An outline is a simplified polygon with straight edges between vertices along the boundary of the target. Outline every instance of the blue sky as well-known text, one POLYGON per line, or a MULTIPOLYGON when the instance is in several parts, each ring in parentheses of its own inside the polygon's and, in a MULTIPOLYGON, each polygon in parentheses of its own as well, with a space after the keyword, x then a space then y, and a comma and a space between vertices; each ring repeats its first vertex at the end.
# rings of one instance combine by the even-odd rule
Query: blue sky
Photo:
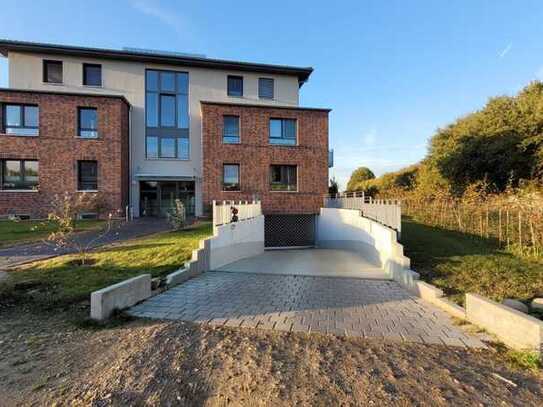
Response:
MULTIPOLYGON (((420 1, 369 0, 329 2, 309 1, 274 1, 259 5, 254 1, 158 1, 132 0, 83 2, 79 1, 18 1, 2 1, 0 17, 0 38, 113 48, 126 46, 200 53, 210 57, 315 67, 315 71, 301 92, 301 105, 333 108, 330 118, 330 142, 335 151, 336 165, 332 172, 344 187, 351 171, 359 165, 369 166, 377 175, 419 161, 425 154, 428 139, 436 129, 483 105, 489 96, 515 93, 530 81, 543 78, 543 2, 490 0, 420 1)), ((7 61, 0 58, 0 86, 7 86, 7 61)))

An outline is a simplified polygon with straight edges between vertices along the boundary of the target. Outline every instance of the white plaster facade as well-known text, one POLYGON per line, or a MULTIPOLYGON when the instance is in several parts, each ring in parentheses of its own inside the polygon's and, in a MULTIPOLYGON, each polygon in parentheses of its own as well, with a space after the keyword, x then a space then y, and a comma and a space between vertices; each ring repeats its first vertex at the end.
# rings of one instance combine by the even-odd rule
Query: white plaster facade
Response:
POLYGON ((186 66, 107 59, 78 57, 63 55, 28 53, 10 51, 8 56, 9 64, 9 88, 81 93, 114 94, 123 95, 131 105, 130 158, 131 165, 130 176, 130 200, 135 217, 139 214, 139 180, 141 176, 164 177, 195 177, 196 216, 201 215, 203 211, 201 185, 202 163, 202 121, 200 107, 200 100, 211 101, 290 106, 299 106, 299 82, 296 74, 286 75, 240 71, 232 71, 186 66), (146 159, 145 152, 145 73, 146 69, 159 69, 189 73, 189 116, 190 160, 166 159, 146 159), (63 62, 63 84, 43 83, 43 60, 57 60, 63 62), (83 86, 83 63, 102 64, 102 87, 83 86), (227 75, 244 76, 244 97, 228 97, 227 92, 227 75), (274 100, 258 98, 258 78, 274 78, 274 100))

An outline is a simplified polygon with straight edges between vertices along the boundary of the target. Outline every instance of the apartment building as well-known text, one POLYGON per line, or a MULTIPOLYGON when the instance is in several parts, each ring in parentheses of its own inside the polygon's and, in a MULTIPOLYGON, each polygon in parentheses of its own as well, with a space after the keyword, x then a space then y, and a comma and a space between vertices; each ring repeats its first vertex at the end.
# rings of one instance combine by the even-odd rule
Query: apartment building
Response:
POLYGON ((9 88, 0 91, 2 118, 0 132, 1 159, 0 215, 28 211, 34 216, 43 215, 48 200, 53 193, 88 191, 106 192, 112 211, 129 207, 134 216, 164 216, 177 199, 182 199, 190 215, 202 216, 213 200, 239 200, 262 199, 264 214, 316 214, 328 184, 328 110, 299 107, 299 90, 313 72, 310 68, 219 60, 200 56, 135 49, 113 50, 0 40, 0 53, 9 60, 9 88), (80 181, 90 180, 82 190, 80 181), (17 177, 21 180, 16 185, 11 181, 17 177))

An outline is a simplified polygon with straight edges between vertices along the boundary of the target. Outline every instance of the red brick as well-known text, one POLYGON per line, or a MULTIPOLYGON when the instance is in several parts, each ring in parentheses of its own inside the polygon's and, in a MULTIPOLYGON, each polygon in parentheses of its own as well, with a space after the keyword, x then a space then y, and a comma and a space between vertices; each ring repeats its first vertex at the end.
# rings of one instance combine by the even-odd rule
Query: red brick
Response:
POLYGON ((220 104, 222 103, 203 102, 201 106, 202 112, 203 174, 203 204, 209 206, 213 200, 252 200, 255 194, 261 199, 264 214, 310 214, 317 213, 322 205, 322 197, 327 193, 328 177, 328 110, 323 110, 296 108, 284 108, 220 104), (289 164, 298 166, 298 192, 270 192, 269 187, 269 167, 273 164, 289 164), (298 146, 278 146, 269 144, 269 118, 297 118, 298 136, 298 146), (240 192, 222 192, 222 163, 240 163, 240 192), (222 144, 223 115, 236 115, 240 117, 240 132, 241 144, 222 144))
POLYGON ((33 92, 21 92, 9 90, 0 90, 0 103, 20 103, 35 104, 39 106, 39 137, 12 136, 0 133, 0 159, 33 159, 39 161, 39 192, 14 192, 0 191, 0 217, 14 212, 29 214, 35 217, 45 217, 51 208, 50 204, 55 195, 67 192, 77 194, 77 160, 96 160, 98 164, 98 189, 105 199, 108 211, 122 214, 128 202, 129 149, 129 107, 123 99, 109 97, 33 92), (95 107, 98 112, 98 139, 81 139, 77 137, 77 107, 95 107))

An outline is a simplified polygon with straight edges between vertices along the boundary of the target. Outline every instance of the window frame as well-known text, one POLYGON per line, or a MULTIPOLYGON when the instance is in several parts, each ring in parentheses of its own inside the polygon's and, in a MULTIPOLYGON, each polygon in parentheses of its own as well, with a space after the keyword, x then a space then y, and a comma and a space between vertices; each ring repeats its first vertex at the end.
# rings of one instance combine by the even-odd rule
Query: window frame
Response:
POLYGON ((63 61, 59 60, 54 60, 44 59, 43 62, 43 79, 43 83, 52 84, 60 84, 60 85, 64 83, 63 80, 64 79, 63 72, 63 61), (59 65, 60 67, 60 74, 61 78, 60 81, 49 81, 48 78, 48 70, 49 72, 48 65, 50 64, 55 65, 59 65))
POLYGON ((222 192, 241 192, 241 167, 240 163, 223 163, 222 166, 222 175, 221 186, 222 192), (225 189, 225 167, 227 166, 233 166, 237 167, 237 189, 225 189))
POLYGON ((268 130, 268 144, 276 146, 288 146, 286 147, 298 146, 298 118, 290 118, 270 117, 269 121, 268 130), (286 132, 285 129, 285 121, 293 121, 295 125, 295 135, 294 139, 290 138, 284 136, 286 132), (272 137, 271 126, 271 121, 281 121, 281 137, 272 137), (282 143, 272 142, 274 140, 294 140, 293 144, 282 143))
POLYGON ((227 114, 228 115, 223 115, 223 123, 222 142, 224 144, 241 144, 241 118, 239 115, 227 114), (225 123, 227 118, 236 118, 238 123, 238 130, 237 141, 226 141, 225 137, 233 137, 235 136, 226 135, 225 131, 226 127, 225 123))
POLYGON ((145 69, 145 76, 145 158, 148 160, 172 160, 189 161, 191 158, 190 121, 190 105, 189 101, 190 85, 190 80, 189 73, 185 71, 166 70, 156 69, 145 69), (174 119, 173 126, 162 126, 162 105, 161 101, 163 96, 174 98, 174 119), (161 146, 163 138, 175 138, 175 157, 162 157, 161 146), (148 138, 157 137, 157 156, 150 157, 148 153, 148 138), (173 74, 174 85, 174 89, 162 89, 163 75, 173 74), (156 114, 149 118, 149 103, 150 95, 155 95, 156 101, 156 114), (180 148, 180 144, 186 143, 180 140, 187 140, 188 147, 184 155, 180 154, 184 150, 180 148), (156 118, 156 126, 148 126, 149 121, 153 122, 156 118), (187 126, 180 127, 185 124, 187 126))
POLYGON ((269 191, 272 192, 285 192, 292 193, 299 192, 299 170, 297 169, 300 167, 296 164, 271 164, 269 168, 269 191), (275 167, 290 167, 294 168, 296 173, 295 176, 295 185, 296 189, 292 190, 293 189, 288 189, 288 179, 286 184, 281 184, 287 186, 287 189, 273 189, 272 187, 274 183, 273 184, 272 177, 272 168, 275 167))
POLYGON ((232 97, 237 97, 241 98, 244 97, 244 77, 239 75, 227 75, 227 96, 232 97), (241 90, 239 95, 237 94, 233 94, 231 93, 230 80, 241 80, 241 90))
POLYGON ((82 66, 82 82, 83 86, 90 87, 102 87, 103 85, 102 65, 101 64, 93 63, 83 63, 82 66), (88 84, 86 80, 87 79, 86 74, 86 68, 99 68, 100 70, 100 82, 98 85, 92 84, 88 84))
POLYGON ((275 100, 275 82, 274 78, 265 77, 262 77, 258 78, 258 95, 259 99, 275 100), (261 83, 265 81, 267 81, 271 82, 271 97, 262 95, 261 90, 261 83))
POLYGON ((190 138, 183 136, 169 135, 147 134, 145 138, 145 156, 146 160, 168 160, 189 161, 191 152, 190 138), (173 139, 175 140, 175 157, 163 157, 161 145, 164 138, 173 139), (148 144, 147 142, 148 138, 157 138, 157 157, 150 157, 148 151, 148 144), (184 139, 188 140, 188 148, 186 158, 180 157, 179 140, 184 139))
POLYGON ((77 163, 77 192, 97 192, 99 187, 98 183, 99 175, 99 170, 98 161, 96 160, 78 160, 77 163), (93 189, 82 189, 81 170, 81 164, 83 163, 94 163, 96 167, 96 175, 95 186, 97 186, 93 189))
POLYGON ((91 139, 89 140, 97 139, 99 138, 98 125, 98 109, 94 107, 81 106, 77 108, 77 119, 78 123, 77 136, 80 139, 91 139), (81 122, 81 112, 85 110, 91 110, 95 111, 96 115, 96 127, 95 129, 89 128, 83 128, 81 122), (94 131, 96 132, 96 136, 92 137, 86 137, 81 135, 82 130, 83 131, 94 131))
POLYGON ((0 192, 39 192, 39 160, 35 159, 15 159, 8 158, 4 159, 0 159, 0 192), (5 162, 9 161, 19 162, 20 180, 21 185, 26 183, 26 168, 25 164, 28 162, 34 162, 38 164, 38 169, 37 173, 38 181, 29 188, 4 188, 5 166, 5 162))
POLYGON ((40 112, 39 105, 35 104, 17 103, 3 103, 0 107, 0 129, 2 133, 10 136, 31 137, 35 137, 39 136, 40 112), (16 126, 8 125, 7 120, 7 108, 10 106, 15 106, 19 107, 19 119, 20 125, 16 126), (37 108, 37 126, 26 126, 25 111, 27 107, 37 108), (8 129, 19 129, 36 130, 35 134, 26 134, 8 133, 8 129))

